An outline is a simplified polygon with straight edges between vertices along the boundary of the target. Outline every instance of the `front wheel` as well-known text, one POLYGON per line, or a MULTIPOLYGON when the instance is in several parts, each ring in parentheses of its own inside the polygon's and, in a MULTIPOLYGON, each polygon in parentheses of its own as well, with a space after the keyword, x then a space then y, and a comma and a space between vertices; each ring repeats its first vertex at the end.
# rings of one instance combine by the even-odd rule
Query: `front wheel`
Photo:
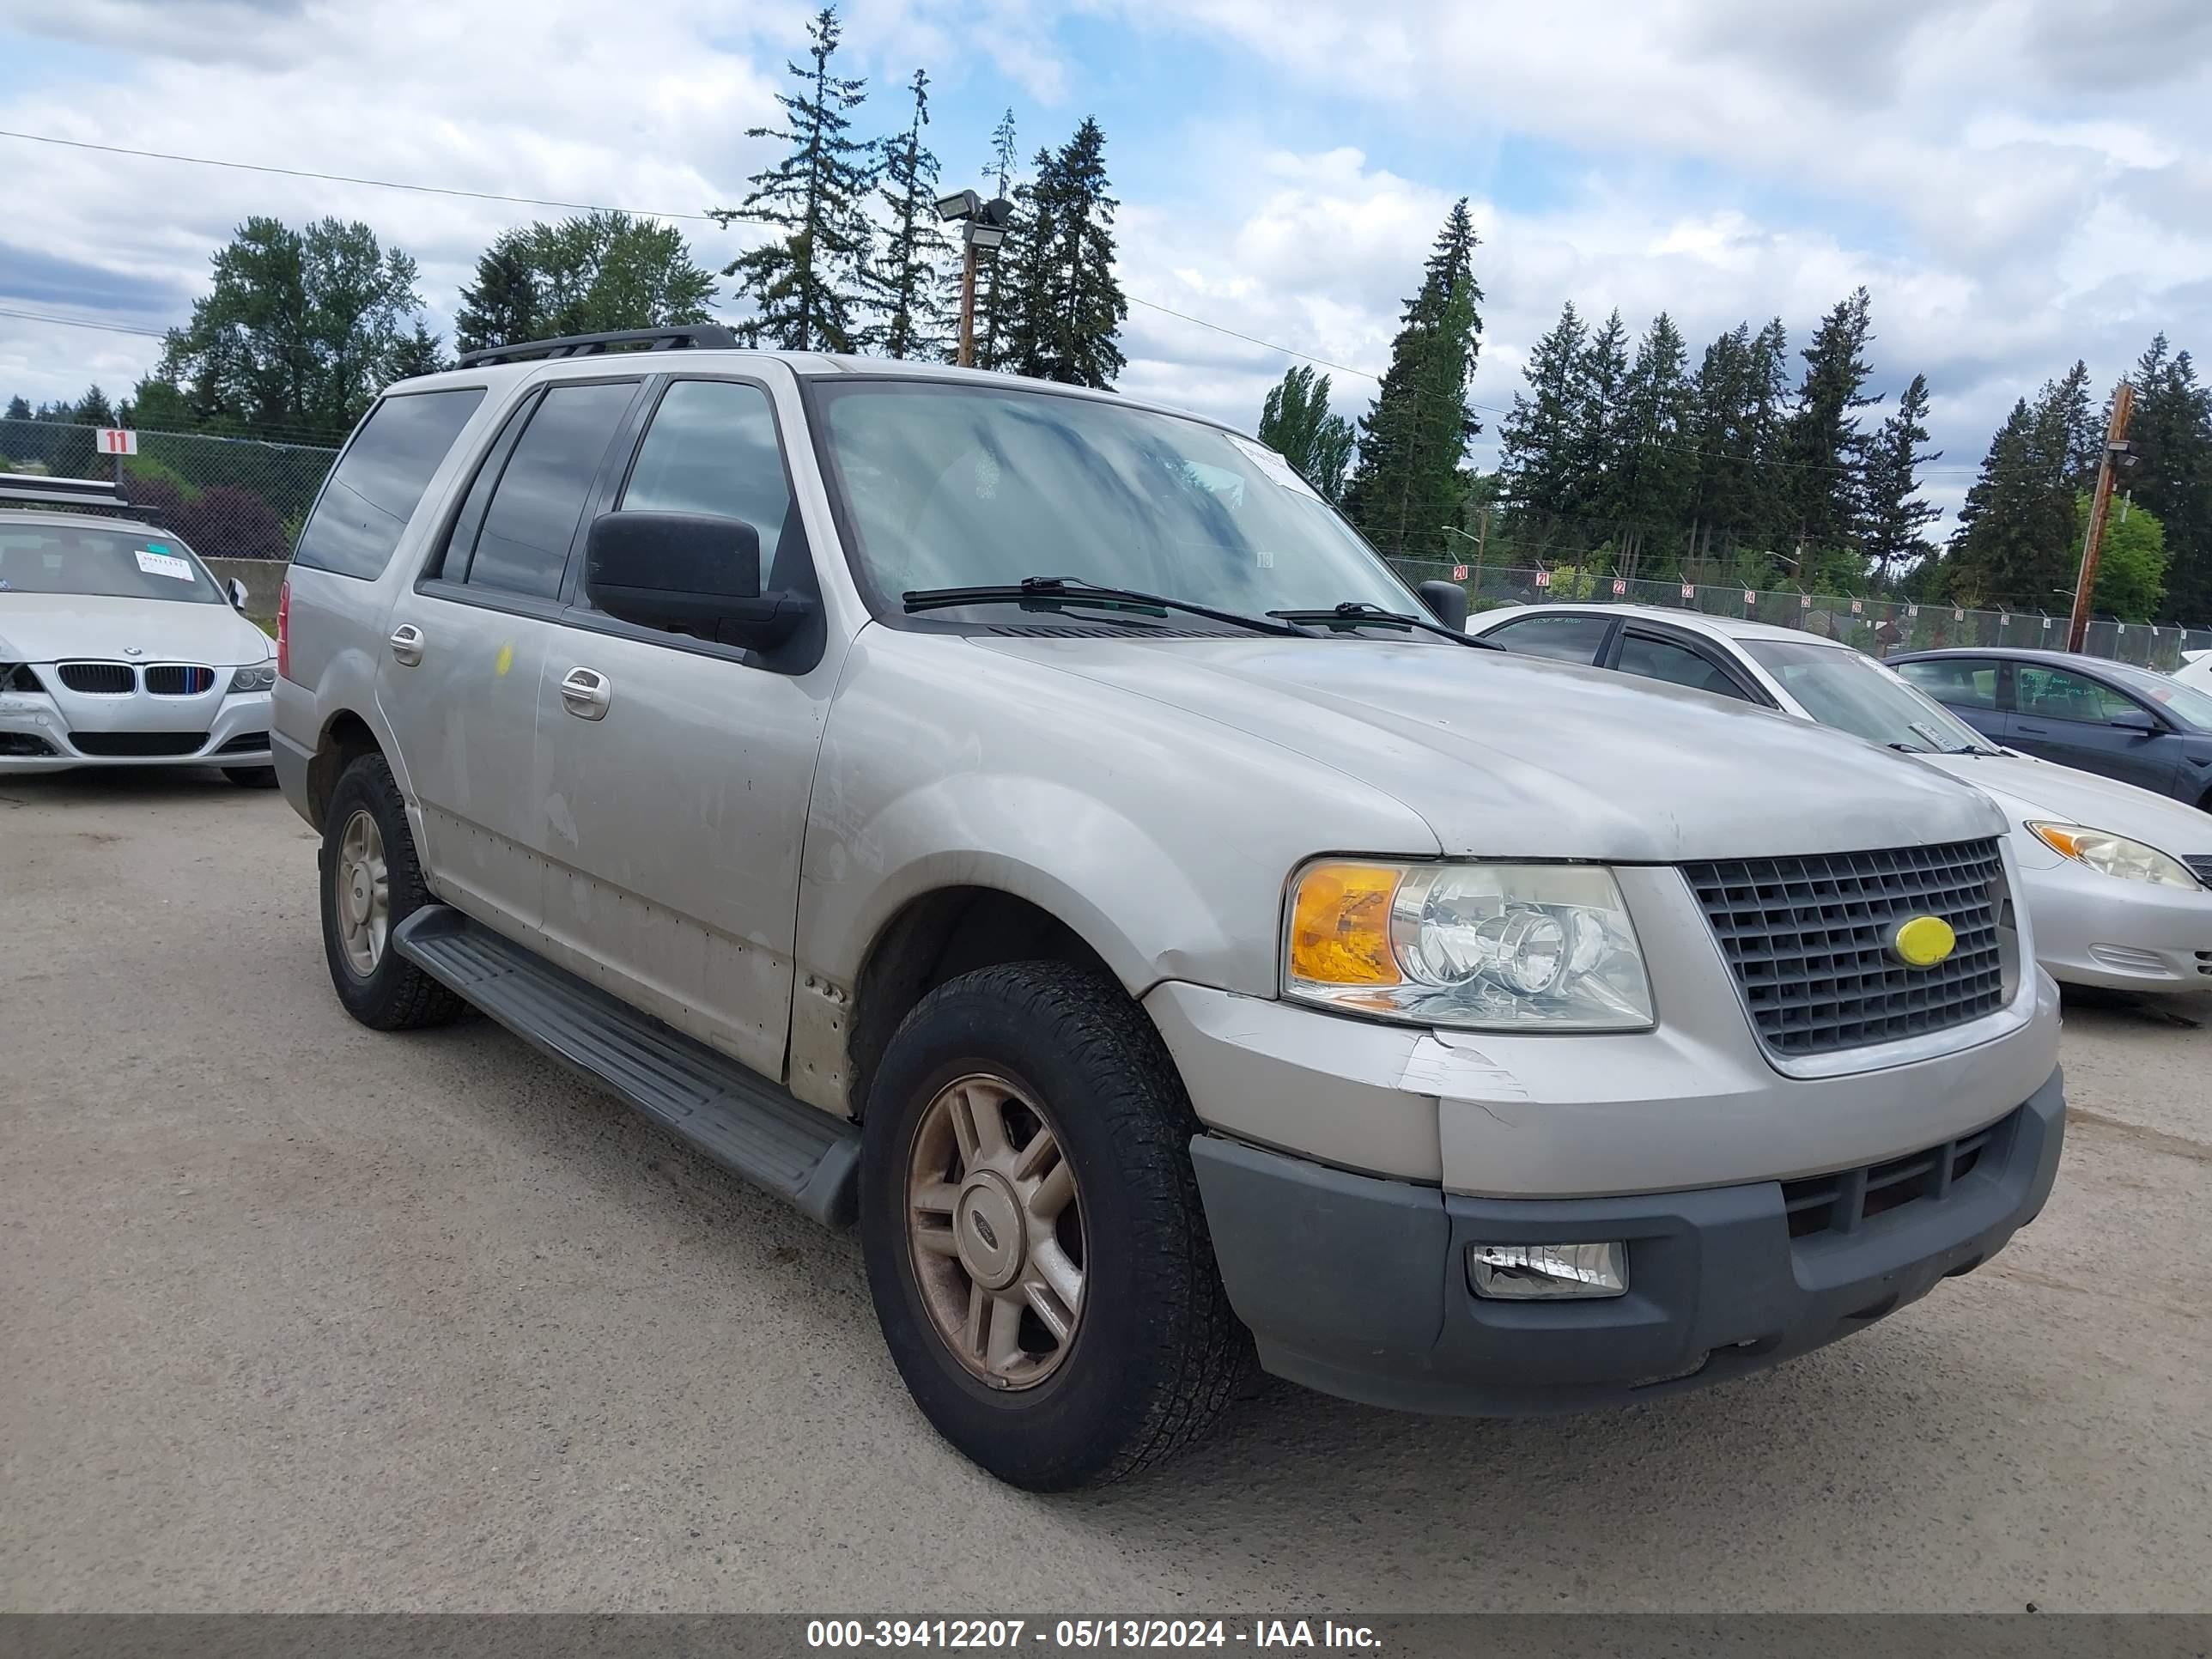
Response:
POLYGON ((447 1023, 465 1011, 466 1004, 392 948, 392 931, 430 898, 420 869, 398 785, 383 756, 372 752, 356 758, 338 779, 325 816, 320 869, 322 926, 330 973, 337 997, 354 1018, 374 1029, 392 1030, 447 1023))
POLYGON ((1249 1339, 1230 1310, 1213 1259, 1188 1148, 1194 1125, 1188 1100, 1158 1034, 1116 983, 1065 963, 1034 962, 986 969, 946 983, 921 1000, 893 1037, 871 1089, 863 1127, 861 1231, 873 1301, 893 1359, 924 1414, 956 1448, 997 1477, 1032 1490, 1059 1490, 1119 1479, 1163 1459, 1200 1436, 1230 1404, 1249 1359, 1249 1339))

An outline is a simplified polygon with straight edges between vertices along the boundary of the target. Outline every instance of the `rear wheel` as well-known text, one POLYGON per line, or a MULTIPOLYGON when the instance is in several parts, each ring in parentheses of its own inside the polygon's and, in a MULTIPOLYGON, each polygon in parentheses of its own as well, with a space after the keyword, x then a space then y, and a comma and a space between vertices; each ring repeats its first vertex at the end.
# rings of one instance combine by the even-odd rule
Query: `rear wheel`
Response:
POLYGON ((871 1090, 863 1129, 861 1227, 872 1291, 890 1353, 924 1414, 955 1447, 999 1478, 1036 1491, 1114 1480, 1161 1460, 1201 1435, 1230 1404, 1246 1367, 1249 1340, 1229 1309, 1212 1256, 1187 1146, 1194 1127, 1187 1098, 1156 1031, 1116 983, 1064 963, 1037 962, 990 968, 946 983, 918 1004, 891 1041, 871 1090))
POLYGON ((252 768, 222 768, 222 775, 230 783, 242 787, 269 788, 276 787, 277 780, 274 767, 255 767, 252 768))
POLYGON ((392 948, 392 931, 428 899, 398 787, 382 755, 369 752, 356 758, 338 779, 326 813, 320 860, 321 913, 327 963, 337 995, 355 1018, 376 1030, 399 1030, 447 1023, 465 1011, 466 1004, 392 948))

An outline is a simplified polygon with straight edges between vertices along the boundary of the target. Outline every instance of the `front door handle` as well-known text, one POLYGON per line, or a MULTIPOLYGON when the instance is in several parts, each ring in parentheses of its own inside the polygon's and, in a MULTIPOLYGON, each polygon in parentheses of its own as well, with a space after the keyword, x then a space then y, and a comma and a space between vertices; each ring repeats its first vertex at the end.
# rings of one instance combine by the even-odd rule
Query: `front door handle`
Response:
POLYGON ((2045 736, 2050 734, 2046 728, 2021 722, 2016 725, 2015 730, 2023 733, 2038 736, 2045 736))
POLYGON ((605 675, 587 667, 577 666, 568 672, 560 684, 560 693, 568 713, 580 719, 596 720, 605 718, 611 700, 611 684, 605 675))
POLYGON ((422 630, 413 624, 402 624, 390 634, 389 642, 393 658, 401 665, 411 666, 419 665, 422 658, 425 637, 422 630))

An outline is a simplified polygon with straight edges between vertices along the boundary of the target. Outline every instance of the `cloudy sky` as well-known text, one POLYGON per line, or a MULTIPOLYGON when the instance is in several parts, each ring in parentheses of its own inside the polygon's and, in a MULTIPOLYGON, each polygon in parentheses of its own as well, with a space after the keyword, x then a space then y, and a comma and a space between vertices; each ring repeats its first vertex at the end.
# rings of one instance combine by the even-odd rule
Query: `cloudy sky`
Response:
MULTIPOLYGON (((951 185, 981 180, 992 125, 1011 105, 1026 153, 1097 116, 1119 198, 1122 278, 1133 304, 1124 386, 1249 425, 1286 356, 1170 316, 1172 309, 1358 370, 1382 368, 1399 306, 1452 199, 1473 198, 1486 301, 1477 403, 1509 404, 1527 348, 1570 297, 1588 314, 1619 307, 1634 328, 1668 308, 1698 349, 1738 319, 1781 314, 1801 345, 1823 309, 1861 282, 1874 291, 1878 388, 1927 373, 1944 458, 1929 473, 1930 495, 1954 505, 2010 401, 2080 356, 2108 385, 2156 330, 2212 351, 2212 4, 2206 0, 847 0, 845 69, 870 77, 864 132, 902 124, 899 87, 919 64, 936 84, 934 142, 951 185)), ((744 131, 772 118, 785 58, 802 49, 804 5, 720 0, 0 0, 0 130, 499 194, 688 214, 736 201, 771 147, 744 131)), ((208 254, 246 214, 361 218, 416 257, 434 324, 444 330, 478 251, 530 208, 123 157, 0 137, 0 392, 42 398, 125 387, 155 360, 155 337, 7 316, 24 311, 152 332, 180 320, 205 283, 208 254)), ((744 234, 687 222, 701 261, 718 266, 750 243, 744 234)), ((1364 404, 1371 382, 1339 373, 1339 403, 1364 404)))

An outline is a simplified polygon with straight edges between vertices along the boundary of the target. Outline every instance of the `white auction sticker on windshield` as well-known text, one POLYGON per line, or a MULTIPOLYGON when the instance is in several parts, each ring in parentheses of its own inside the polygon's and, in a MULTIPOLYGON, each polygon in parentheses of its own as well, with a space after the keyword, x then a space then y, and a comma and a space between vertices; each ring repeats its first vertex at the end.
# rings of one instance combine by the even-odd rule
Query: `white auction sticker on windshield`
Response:
POLYGON ((143 573, 190 581, 195 578, 190 562, 182 557, 148 549, 135 550, 134 556, 140 569, 143 573))
POLYGON ((1232 444, 1273 482, 1281 486, 1319 501, 1319 495, 1296 471, 1282 456, 1258 443, 1233 434, 1229 435, 1232 444))

